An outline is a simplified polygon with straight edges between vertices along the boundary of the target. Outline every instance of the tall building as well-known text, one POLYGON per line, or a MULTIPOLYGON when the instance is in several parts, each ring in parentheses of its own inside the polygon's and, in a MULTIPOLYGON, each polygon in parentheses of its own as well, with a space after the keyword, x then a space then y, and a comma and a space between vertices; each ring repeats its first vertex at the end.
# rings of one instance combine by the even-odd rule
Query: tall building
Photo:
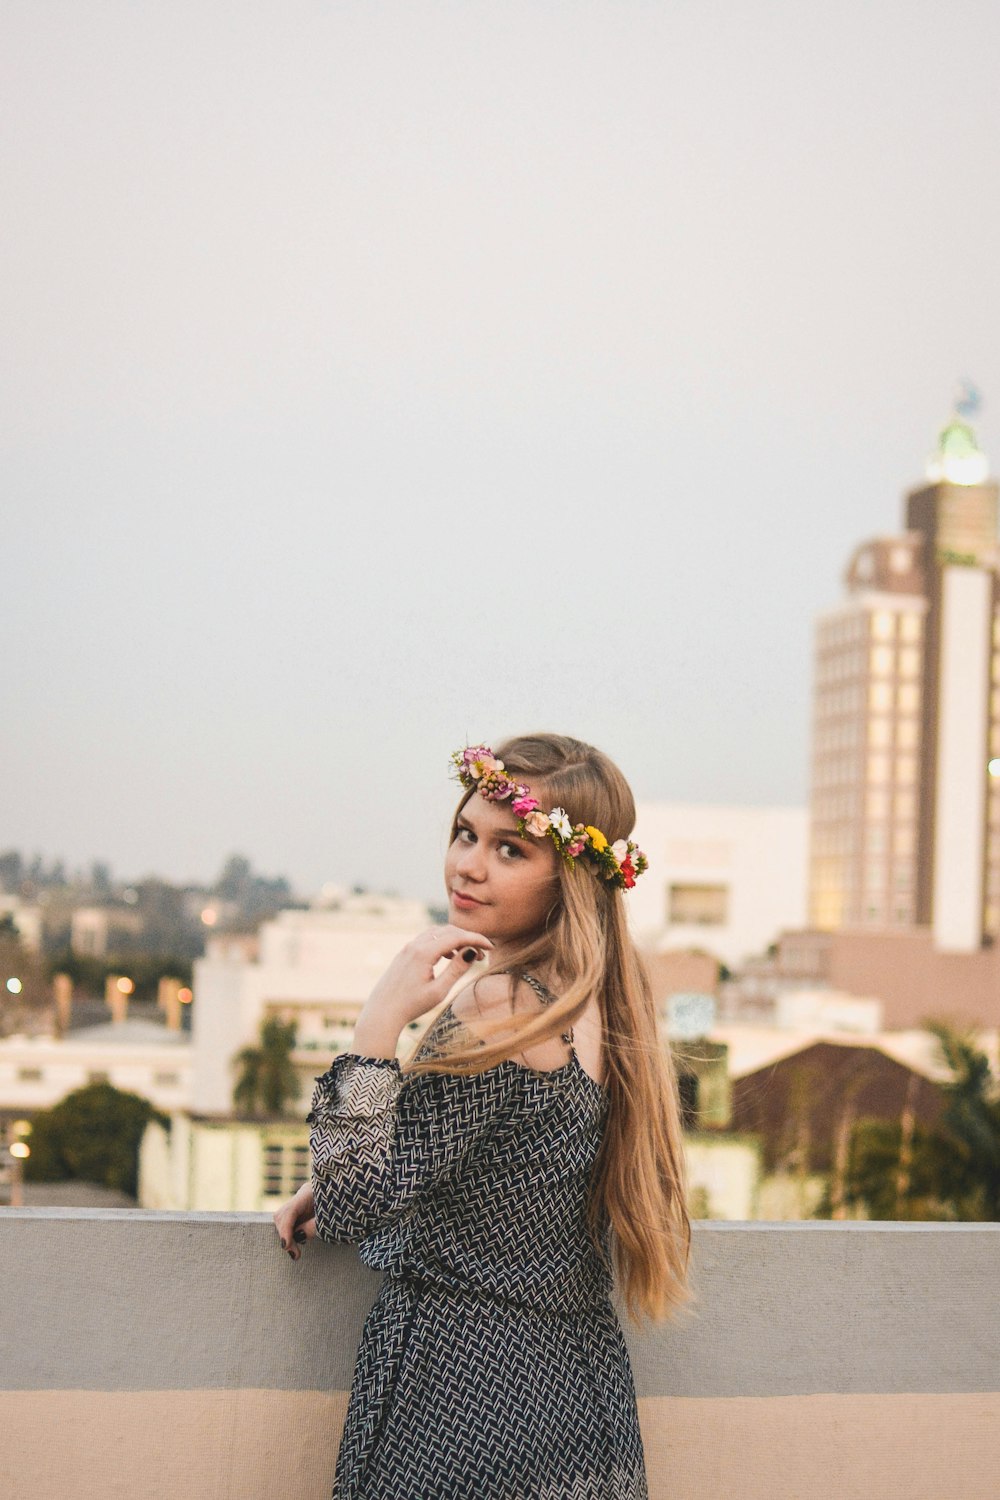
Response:
POLYGON ((846 598, 818 618, 816 637, 812 780, 810 799, 810 923, 820 930, 929 928, 940 953, 975 953, 1000 932, 1000 758, 1000 559, 997 543, 998 489, 970 422, 977 400, 970 394, 959 401, 928 463, 925 482, 905 495, 905 531, 864 541, 853 551, 844 574, 846 598))

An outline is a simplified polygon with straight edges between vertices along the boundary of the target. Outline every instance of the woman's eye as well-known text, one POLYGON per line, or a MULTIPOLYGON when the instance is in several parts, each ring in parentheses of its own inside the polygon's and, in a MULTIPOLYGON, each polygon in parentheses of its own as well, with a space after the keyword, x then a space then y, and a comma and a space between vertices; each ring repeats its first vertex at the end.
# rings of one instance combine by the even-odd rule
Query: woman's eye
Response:
POLYGON ((523 857, 521 850, 514 844, 505 842, 499 846, 502 851, 508 851, 508 857, 520 858, 523 857))
POLYGON ((470 841, 473 837, 471 830, 464 828, 458 828, 456 836, 456 841, 470 841))

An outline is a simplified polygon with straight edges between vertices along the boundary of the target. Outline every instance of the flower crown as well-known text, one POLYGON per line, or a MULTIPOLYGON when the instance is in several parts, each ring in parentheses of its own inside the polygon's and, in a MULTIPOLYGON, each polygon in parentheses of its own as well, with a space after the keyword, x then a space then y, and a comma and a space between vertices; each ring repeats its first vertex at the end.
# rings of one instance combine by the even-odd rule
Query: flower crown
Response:
POLYGON ((519 783, 506 773, 503 762, 497 759, 489 747, 478 745, 454 752, 451 757, 457 779, 468 789, 475 789, 488 801, 502 801, 511 798, 511 809, 517 819, 519 832, 539 837, 550 836, 561 856, 571 862, 583 855, 595 864, 605 880, 620 889, 631 889, 639 875, 648 868, 648 859, 632 840, 619 840, 611 844, 600 830, 590 825, 571 824, 566 810, 559 806, 545 814, 526 785, 519 783))

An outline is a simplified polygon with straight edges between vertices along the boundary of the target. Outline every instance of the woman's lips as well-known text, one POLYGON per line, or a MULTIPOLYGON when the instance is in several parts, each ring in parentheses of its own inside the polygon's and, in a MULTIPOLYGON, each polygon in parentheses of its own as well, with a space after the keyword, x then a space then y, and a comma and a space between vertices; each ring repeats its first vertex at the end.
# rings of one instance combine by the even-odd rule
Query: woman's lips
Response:
POLYGON ((452 890, 452 898, 454 902, 459 908, 471 910, 484 904, 476 899, 457 891, 452 890))

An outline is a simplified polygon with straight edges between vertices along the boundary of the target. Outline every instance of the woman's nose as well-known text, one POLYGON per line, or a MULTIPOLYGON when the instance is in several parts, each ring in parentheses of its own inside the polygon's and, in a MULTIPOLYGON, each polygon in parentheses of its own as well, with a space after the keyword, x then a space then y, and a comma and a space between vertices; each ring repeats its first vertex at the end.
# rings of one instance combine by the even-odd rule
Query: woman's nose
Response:
POLYGON ((475 845, 465 845, 459 855, 456 866, 457 871, 466 878, 473 879, 481 879, 483 872, 483 863, 479 844, 475 845))

